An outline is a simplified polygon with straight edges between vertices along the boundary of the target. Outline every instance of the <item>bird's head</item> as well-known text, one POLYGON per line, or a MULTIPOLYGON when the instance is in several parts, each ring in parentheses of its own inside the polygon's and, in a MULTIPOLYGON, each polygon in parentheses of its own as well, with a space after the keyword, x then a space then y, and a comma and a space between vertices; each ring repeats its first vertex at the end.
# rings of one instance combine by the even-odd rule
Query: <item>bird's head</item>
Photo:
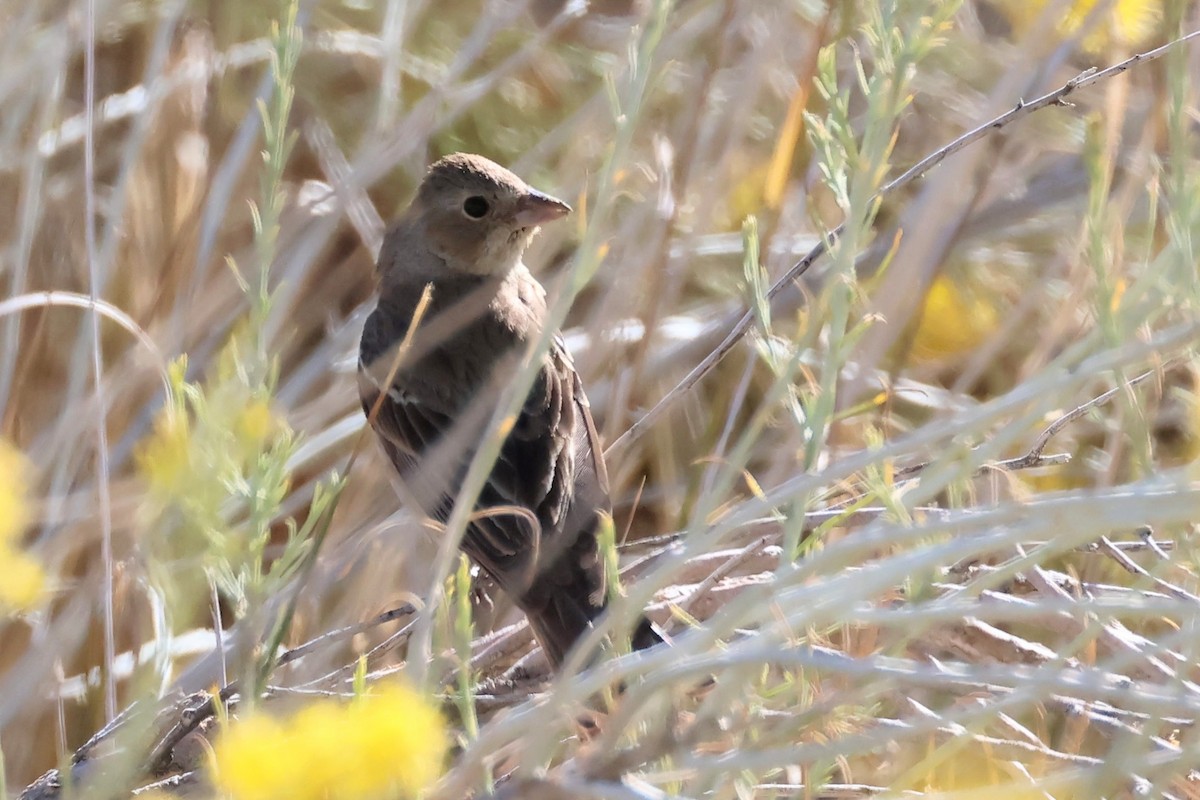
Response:
POLYGON ((540 225, 565 216, 572 210, 566 203, 532 188, 510 171, 481 156, 468 154, 452 154, 441 159, 432 165, 421 184, 411 212, 430 250, 453 270, 488 276, 501 276, 517 266, 540 225))

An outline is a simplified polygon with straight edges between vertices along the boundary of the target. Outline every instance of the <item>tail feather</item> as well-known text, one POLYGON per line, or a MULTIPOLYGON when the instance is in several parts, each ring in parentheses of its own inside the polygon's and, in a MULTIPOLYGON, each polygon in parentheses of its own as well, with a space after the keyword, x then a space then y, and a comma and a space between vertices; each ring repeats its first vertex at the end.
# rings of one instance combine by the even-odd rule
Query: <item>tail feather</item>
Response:
MULTIPOLYGON (((560 594, 550 597, 543 607, 535 611, 531 609, 526 610, 531 627, 549 662, 555 670, 564 662, 570 650, 579 639, 583 637, 592 626, 592 620, 604 611, 603 607, 583 606, 568 595, 560 594)), ((631 644, 634 650, 648 649, 664 641, 651 625, 650 621, 643 616, 631 634, 631 644)))
POLYGON ((642 650, 651 648, 660 644, 664 643, 664 640, 654 628, 649 619, 643 616, 634 630, 631 636, 631 645, 634 650, 642 650))

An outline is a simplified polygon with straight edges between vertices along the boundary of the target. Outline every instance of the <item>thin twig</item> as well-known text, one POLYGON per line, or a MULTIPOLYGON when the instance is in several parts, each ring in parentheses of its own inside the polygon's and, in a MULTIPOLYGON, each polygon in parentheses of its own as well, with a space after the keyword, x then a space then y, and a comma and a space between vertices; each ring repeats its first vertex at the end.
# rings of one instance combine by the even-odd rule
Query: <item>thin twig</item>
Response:
POLYGON ((395 620, 415 614, 417 610, 414 605, 407 603, 401 606, 382 613, 368 621, 354 624, 330 631, 320 635, 313 639, 282 654, 276 663, 277 668, 297 660, 307 655, 324 645, 350 638, 371 629, 395 620))
POLYGON ((1005 469, 1019 469, 1040 464, 1044 458, 1042 454, 1050 439, 1070 423, 1083 416, 1089 411, 1109 401, 1124 389, 1136 386, 1152 377, 1159 375, 1183 361, 1183 358, 1174 358, 1155 368, 1147 371, 1109 390, 1063 415, 1050 424, 1037 438, 1029 451, 1021 457, 1002 462, 998 462, 995 466, 1005 469))
MULTIPOLYGON (((99 514, 101 529, 102 605, 104 666, 103 691, 105 720, 113 720, 117 714, 114 669, 115 659, 114 564, 112 513, 109 480, 110 475, 103 365, 100 335, 100 315, 93 306, 90 321, 90 343, 94 398, 98 418, 96 425, 96 459, 99 514)), ((102 294, 104 281, 101 274, 96 232, 97 209, 95 155, 96 16, 95 0, 86 0, 84 21, 84 100, 86 121, 84 156, 84 195, 85 205, 84 234, 88 268, 89 297, 94 304, 102 294)))
MULTIPOLYGON (((410 622, 359 657, 369 666, 372 659, 380 653, 386 652, 398 647, 405 642, 412 632, 415 623, 410 622)), ((360 659, 356 658, 352 661, 324 674, 301 685, 302 687, 315 686, 335 679, 340 675, 356 670, 360 659)))
POLYGON ((1102 536, 1099 541, 1103 551, 1128 572, 1151 581, 1159 588, 1177 599, 1182 599, 1194 603, 1200 604, 1200 597, 1164 580, 1153 575, 1131 559, 1111 542, 1107 536, 1102 536))
MULTIPOLYGON (((1167 550, 1173 549, 1174 543, 1170 541, 1162 541, 1154 539, 1154 530, 1149 526, 1142 526, 1135 533, 1144 540, 1145 545, 1150 549, 1161 559, 1165 561, 1170 561, 1170 556, 1167 550)), ((1118 543, 1121 544, 1130 544, 1128 543, 1118 543)))
MULTIPOLYGON (((1123 383, 1080 405, 1057 418, 1040 433, 1029 450, 1024 454, 1014 458, 988 463, 982 468, 1014 471, 1070 462, 1070 454, 1043 454, 1050 440, 1072 422, 1080 418, 1093 409, 1109 401, 1124 389, 1131 388, 1182 362, 1183 358, 1174 358, 1123 383)), ((895 476, 897 480, 907 478, 926 469, 932 462, 923 462, 896 470, 895 476)))

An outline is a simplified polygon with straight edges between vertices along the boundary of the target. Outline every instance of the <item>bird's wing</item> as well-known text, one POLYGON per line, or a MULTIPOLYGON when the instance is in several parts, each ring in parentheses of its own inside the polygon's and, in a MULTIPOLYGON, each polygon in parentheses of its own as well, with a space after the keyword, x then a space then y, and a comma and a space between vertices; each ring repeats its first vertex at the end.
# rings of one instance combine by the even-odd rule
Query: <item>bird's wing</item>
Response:
MULTIPOLYGON (((436 521, 446 522, 453 508, 457 489, 461 485, 472 454, 465 443, 461 428, 456 428, 456 418, 434 407, 426 400, 394 385, 379 399, 381 391, 370 377, 360 370, 359 388, 362 405, 385 453, 399 474, 401 495, 436 521), (378 400, 379 410, 372 419, 369 414, 378 400)), ((497 515, 472 521, 463 544, 488 572, 499 578, 507 562, 513 558, 532 537, 527 533, 519 533, 509 515, 497 515)), ((524 527, 536 528, 528 518, 524 527)))
POLYGON ((528 510, 532 515, 499 516, 493 520, 497 534, 507 539, 518 553, 509 567, 520 567, 524 575, 518 582, 527 586, 535 577, 528 570, 546 568, 558 560, 564 549, 573 545, 574 532, 564 530, 574 499, 577 468, 577 429, 582 419, 575 401, 576 374, 560 344, 556 342, 544 357, 528 394, 495 463, 480 499, 480 507, 508 507, 528 510))
MULTIPOLYGON (((602 510, 609 511, 610 485, 604 457, 604 449, 591 412, 590 404, 584 391, 581 378, 572 366, 571 370, 574 386, 573 396, 581 422, 579 436, 582 452, 578 453, 580 483, 586 479, 589 473, 593 476, 599 496, 597 500, 602 510)), ((555 346, 571 361, 561 334, 555 338, 555 346)))
POLYGON ((556 336, 488 484, 495 497, 535 509, 539 525, 538 558, 526 567, 538 573, 527 577, 522 594, 527 612, 574 617, 562 620, 566 628, 577 630, 603 608, 604 578, 596 540, 598 513, 609 511, 609 493, 602 448, 581 383, 562 338, 556 336))
MULTIPOLYGON (((530 581, 529 570, 540 562, 550 539, 559 547, 557 534, 571 505, 575 473, 576 425, 580 416, 574 396, 578 379, 560 342, 556 342, 547 355, 480 494, 475 517, 464 538, 463 548, 510 591, 518 591, 530 581)), ((359 397, 385 452, 400 475, 405 494, 432 518, 445 522, 479 441, 479 434, 494 409, 495 393, 481 392, 457 408, 450 408, 444 394, 432 390, 421 366, 407 369, 384 390, 394 357, 394 345, 404 324, 393 311, 387 315, 372 315, 364 329, 359 368, 359 397)), ((451 355, 431 352, 429 358, 445 364, 451 355)))

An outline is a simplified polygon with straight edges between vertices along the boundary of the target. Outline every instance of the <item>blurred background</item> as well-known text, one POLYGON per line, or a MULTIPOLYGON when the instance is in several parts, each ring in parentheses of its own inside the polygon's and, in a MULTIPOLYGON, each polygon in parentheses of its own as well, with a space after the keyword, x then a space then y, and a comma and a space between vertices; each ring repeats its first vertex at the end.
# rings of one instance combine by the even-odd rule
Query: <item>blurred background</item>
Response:
MULTIPOLYGON (((58 764, 135 698, 225 683, 210 655, 215 636, 266 607, 324 535, 284 645, 364 620, 428 592, 437 541, 400 508, 372 440, 363 443, 354 374, 358 336, 373 295, 375 251, 432 160, 454 150, 484 154, 577 209, 541 234, 526 260, 555 294, 586 277, 563 326, 607 443, 616 535, 639 576, 661 562, 644 595, 676 633, 713 616, 712 636, 680 652, 698 656, 753 629, 835 649, 876 669, 882 658, 1055 669, 1090 666, 1193 698, 1195 605, 1193 461, 1200 453, 1194 349, 1200 224, 1200 48, 1194 41, 1005 124, 912 182, 881 194, 882 185, 963 133, 1076 78, 1200 29, 1197 4, 1173 0, 828 3, 736 0, 404 0, 300 2, 289 41, 287 5, 270 2, 1 2, 0 7, 0 577, 0 743, 10 792, 58 764), (751 311, 748 332, 692 390, 675 394, 646 431, 620 439, 751 311), (822 575, 781 572, 796 556, 854 540, 823 574, 875 576, 810 594, 822 575), (1073 417, 1026 469, 984 470, 985 463, 1027 454, 1046 425, 1116 386, 1112 398, 1073 417), (844 222, 834 249, 768 302, 764 290, 844 222), (1054 610, 981 623, 1001 597, 1054 610), (662 537, 680 532, 700 544, 680 557, 662 537), (997 512, 943 523, 934 511, 997 512), (1107 536, 1119 554, 1075 550, 1107 536)), ((701 714, 734 721, 695 740, 667 737, 638 762, 666 790, 725 797, 778 796, 812 780, 933 792, 1007 783, 1042 787, 1031 796, 1095 796, 1094 772, 1119 745, 1160 759, 1103 773, 1116 794, 1145 785, 1191 797, 1192 720, 1110 712, 1124 727, 1096 723, 1098 696, 1064 704, 1049 684, 967 725, 976 739, 945 752, 954 723, 904 733, 909 715, 982 707, 1006 694, 984 680, 972 691, 904 689, 903 679, 763 666, 736 675, 701 714), (725 766, 670 760, 672 751, 727 754, 725 766), (788 754, 803 741, 822 745, 809 759, 788 754)), ((294 685, 329 675, 397 630, 394 622, 347 638, 279 680, 294 685)), ((517 619, 485 587, 474 594, 476 635, 517 619)), ((373 670, 403 664, 402 649, 376 655, 373 670)), ((568 745, 554 763, 583 757, 568 745)))

